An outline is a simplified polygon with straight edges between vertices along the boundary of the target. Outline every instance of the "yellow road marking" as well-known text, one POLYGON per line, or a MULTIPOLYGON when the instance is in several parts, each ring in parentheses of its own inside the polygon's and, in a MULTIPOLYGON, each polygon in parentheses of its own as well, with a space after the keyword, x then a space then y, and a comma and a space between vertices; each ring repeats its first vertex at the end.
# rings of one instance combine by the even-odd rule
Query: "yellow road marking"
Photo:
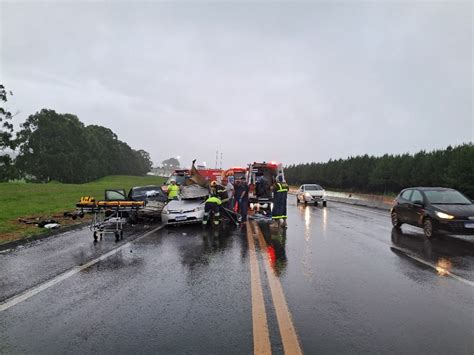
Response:
POLYGON ((251 277, 251 287, 252 309, 253 332, 254 354, 271 354, 271 346, 269 336, 268 325, 264 302, 261 281, 253 234, 248 221, 246 224, 247 237, 249 246, 249 254, 251 277))
POLYGON ((261 230, 255 222, 252 223, 257 235, 264 260, 266 272, 268 278, 270 290, 272 295, 273 302, 275 309, 281 337, 285 354, 303 354, 300 345, 287 304, 280 281, 274 273, 270 266, 270 262, 266 253, 267 245, 261 230))

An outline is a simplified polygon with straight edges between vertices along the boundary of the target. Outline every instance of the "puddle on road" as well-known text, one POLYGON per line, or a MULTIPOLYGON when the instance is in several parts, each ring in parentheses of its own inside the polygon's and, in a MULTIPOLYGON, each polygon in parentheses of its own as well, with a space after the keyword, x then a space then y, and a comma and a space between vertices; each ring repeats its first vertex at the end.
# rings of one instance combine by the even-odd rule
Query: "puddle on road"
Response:
POLYGON ((460 273, 471 272, 472 265, 466 260, 474 256, 474 244, 464 240, 447 236, 443 236, 436 239, 427 239, 420 233, 409 231, 406 232, 400 229, 393 228, 391 234, 392 245, 396 247, 391 249, 398 255, 401 253, 416 257, 434 266, 439 276, 445 276, 452 272, 460 273))

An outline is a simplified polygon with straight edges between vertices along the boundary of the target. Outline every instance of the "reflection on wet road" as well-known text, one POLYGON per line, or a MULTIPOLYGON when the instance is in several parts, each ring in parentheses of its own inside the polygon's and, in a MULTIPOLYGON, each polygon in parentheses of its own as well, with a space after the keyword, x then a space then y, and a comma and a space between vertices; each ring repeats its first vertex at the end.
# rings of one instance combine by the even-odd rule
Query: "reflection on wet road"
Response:
MULTIPOLYGON (((467 239, 446 237, 427 241, 420 230, 403 226, 401 230, 391 229, 389 215, 384 211, 333 203, 326 208, 288 205, 289 229, 277 228, 263 222, 241 229, 229 227, 216 230, 192 226, 162 229, 131 242, 104 258, 0 313, 0 353, 115 352, 178 353, 250 353, 256 350, 255 343, 259 339, 262 351, 295 353, 301 350, 307 353, 441 353, 472 354, 474 350, 474 242, 467 239)), ((35 251, 33 247, 0 255, 0 266, 27 265, 35 251)), ((2 283, 8 286, 8 294, 26 286, 13 287, 18 282, 28 286, 28 276, 24 266, 22 278, 12 275, 13 269, 6 269, 2 283)), ((79 241, 80 247, 57 259, 56 273, 67 270, 85 247, 86 241, 79 241)), ((54 240, 34 247, 47 260, 54 260, 54 240)), ((80 256, 81 259, 96 257, 95 252, 80 256)), ((41 271, 41 279, 53 272, 41 271)), ((113 247, 103 242, 105 252, 113 247)))

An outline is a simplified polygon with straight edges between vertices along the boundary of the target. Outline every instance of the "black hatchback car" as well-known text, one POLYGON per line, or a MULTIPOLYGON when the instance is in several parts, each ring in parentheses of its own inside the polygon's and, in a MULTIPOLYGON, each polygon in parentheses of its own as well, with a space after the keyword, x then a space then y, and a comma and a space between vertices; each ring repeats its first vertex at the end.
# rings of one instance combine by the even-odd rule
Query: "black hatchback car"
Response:
POLYGON ((395 228, 399 228, 404 223, 423 228, 424 233, 427 238, 435 237, 440 232, 445 232, 449 234, 470 235, 474 235, 474 204, 465 196, 456 190, 448 188, 426 187, 415 187, 402 190, 395 200, 394 205, 391 210, 391 218, 392 224, 395 228))

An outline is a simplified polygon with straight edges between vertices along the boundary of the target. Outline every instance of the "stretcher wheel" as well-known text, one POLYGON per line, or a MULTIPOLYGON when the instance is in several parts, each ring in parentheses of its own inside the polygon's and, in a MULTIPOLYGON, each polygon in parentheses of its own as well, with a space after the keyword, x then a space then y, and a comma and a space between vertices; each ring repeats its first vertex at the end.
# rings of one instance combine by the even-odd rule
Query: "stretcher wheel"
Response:
POLYGON ((120 239, 120 237, 119 232, 115 232, 114 235, 115 233, 115 240, 117 243, 120 239))

